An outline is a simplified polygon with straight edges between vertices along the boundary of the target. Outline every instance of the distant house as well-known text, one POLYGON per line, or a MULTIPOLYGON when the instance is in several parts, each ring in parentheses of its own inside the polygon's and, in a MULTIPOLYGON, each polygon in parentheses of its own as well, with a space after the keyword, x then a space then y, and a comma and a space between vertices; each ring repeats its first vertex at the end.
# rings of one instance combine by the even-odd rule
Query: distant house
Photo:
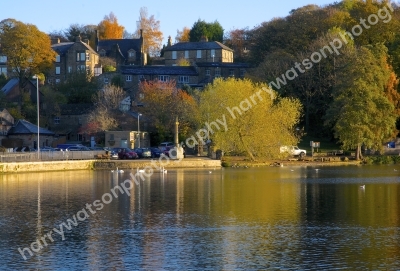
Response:
MULTIPOLYGON (((13 78, 8 81, 6 85, 0 89, 5 95, 6 99, 10 102, 18 103, 20 99, 22 93, 28 93, 32 102, 36 104, 37 98, 37 93, 36 80, 29 81, 28 80, 26 85, 22 91, 20 89, 19 83, 19 79, 17 78, 13 78)), ((43 96, 43 95, 40 91, 40 86, 39 88, 39 102, 41 103, 40 101, 43 96)))
POLYGON ((47 84, 56 84, 62 82, 68 78, 68 74, 72 73, 81 72, 85 72, 92 75, 97 76, 102 73, 102 69, 99 63, 99 56, 95 50, 94 51, 90 45, 89 47, 88 41, 83 42, 80 37, 77 37, 75 42, 62 42, 58 39, 52 41, 53 43, 51 46, 53 50, 57 53, 53 68, 47 75, 47 84))
POLYGON ((144 54, 142 31, 140 37, 136 39, 112 39, 100 40, 98 36, 98 32, 96 30, 96 37, 95 46, 96 50, 101 57, 108 57, 114 60, 117 68, 121 65, 147 65, 147 60, 145 52, 144 54))
MULTIPOLYGON (((27 146, 37 149, 37 137, 38 129, 37 125, 35 125, 25 120, 20 119, 7 133, 9 140, 16 139, 22 139, 22 146, 27 146)), ((40 127, 39 130, 40 147, 47 146, 51 146, 55 138, 55 133, 47 129, 40 127)), ((8 147, 17 147, 15 146, 5 146, 8 147)))
POLYGON ((165 66, 173 66, 178 65, 180 59, 184 59, 190 62, 192 65, 198 62, 210 62, 233 63, 233 50, 219 42, 215 41, 207 42, 209 41, 193 42, 181 42, 171 45, 170 37, 169 39, 168 46, 164 48, 165 66))
POLYGON ((60 141, 64 141, 63 143, 67 141, 71 141, 83 143, 88 141, 91 139, 86 137, 86 135, 81 133, 80 129, 83 125, 87 123, 88 116, 94 109, 94 104, 61 104, 60 107, 60 115, 54 116, 53 121, 48 124, 49 129, 53 131, 58 136, 60 141))

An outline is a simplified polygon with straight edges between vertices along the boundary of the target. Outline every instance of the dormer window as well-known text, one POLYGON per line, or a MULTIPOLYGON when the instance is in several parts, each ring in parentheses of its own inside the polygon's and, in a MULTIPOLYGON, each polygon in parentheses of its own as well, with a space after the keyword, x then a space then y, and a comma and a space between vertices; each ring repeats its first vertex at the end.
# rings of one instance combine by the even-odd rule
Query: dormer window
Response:
POLYGON ((135 51, 134 50, 130 50, 129 52, 128 50, 128 57, 131 58, 135 58, 135 51))

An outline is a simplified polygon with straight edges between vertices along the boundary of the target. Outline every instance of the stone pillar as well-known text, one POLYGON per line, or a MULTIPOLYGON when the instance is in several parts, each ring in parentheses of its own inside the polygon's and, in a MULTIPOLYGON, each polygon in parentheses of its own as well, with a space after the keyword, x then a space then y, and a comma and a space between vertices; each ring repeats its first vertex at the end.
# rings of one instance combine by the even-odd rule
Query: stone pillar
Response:
POLYGON ((184 151, 182 147, 179 143, 179 126, 178 117, 176 117, 175 125, 174 138, 174 143, 176 150, 176 159, 183 159, 184 157, 184 151))

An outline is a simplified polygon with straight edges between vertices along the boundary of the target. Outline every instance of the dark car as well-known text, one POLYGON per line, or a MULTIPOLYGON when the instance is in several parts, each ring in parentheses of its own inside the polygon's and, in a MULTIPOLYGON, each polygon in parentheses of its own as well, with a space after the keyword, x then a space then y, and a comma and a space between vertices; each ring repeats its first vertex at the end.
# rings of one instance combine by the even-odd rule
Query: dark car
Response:
POLYGON ((117 154, 118 152, 118 158, 121 159, 137 159, 139 158, 137 154, 137 153, 132 150, 128 148, 118 148, 117 154))
POLYGON ((148 148, 137 148, 133 150, 138 154, 139 158, 150 158, 152 157, 151 152, 152 151, 148 148))
POLYGON ((151 153, 151 157, 154 158, 159 158, 160 156, 163 152, 157 147, 151 147, 150 149, 151 153))

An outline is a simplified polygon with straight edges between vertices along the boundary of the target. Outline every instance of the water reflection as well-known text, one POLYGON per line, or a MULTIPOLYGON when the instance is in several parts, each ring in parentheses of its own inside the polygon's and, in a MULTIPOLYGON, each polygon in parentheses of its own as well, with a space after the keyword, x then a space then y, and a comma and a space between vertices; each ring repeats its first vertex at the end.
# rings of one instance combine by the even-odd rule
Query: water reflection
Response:
POLYGON ((210 170, 169 170, 167 174, 157 172, 131 188, 130 195, 120 194, 94 214, 89 212, 86 205, 98 200, 129 177, 130 170, 120 173, 105 171, 80 171, 6 175, 0 176, 0 254, 0 270, 27 269, 50 270, 113 269, 117 270, 208 269, 224 270, 241 269, 310 269, 314 270, 331 269, 400 269, 399 255, 399 177, 393 166, 350 166, 346 167, 296 167, 210 170), (90 217, 65 233, 65 241, 55 232, 53 242, 24 262, 17 249, 26 247, 85 208, 90 217))

